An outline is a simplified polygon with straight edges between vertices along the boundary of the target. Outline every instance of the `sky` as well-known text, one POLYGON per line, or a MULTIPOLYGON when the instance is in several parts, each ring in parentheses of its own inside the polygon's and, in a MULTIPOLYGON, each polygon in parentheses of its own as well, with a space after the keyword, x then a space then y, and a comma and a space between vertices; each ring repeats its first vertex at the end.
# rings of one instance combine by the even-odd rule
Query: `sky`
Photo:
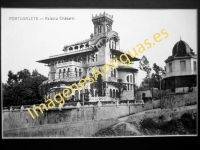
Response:
MULTIPOLYGON (((149 61, 151 68, 154 62, 155 63, 164 69, 165 61, 172 53, 173 46, 181 39, 184 41, 197 53, 197 9, 33 9, 27 9, 1 8, 1 60, 2 68, 1 72, 2 82, 5 83, 8 78, 7 74, 10 69, 14 73, 27 68, 31 73, 35 68, 40 73, 47 77, 48 76, 49 68, 43 64, 36 61, 48 58, 53 55, 62 54, 64 45, 73 43, 90 38, 90 36, 93 31, 92 15, 103 13, 104 11, 110 15, 113 15, 113 23, 112 30, 118 32, 120 39, 120 48, 126 51, 136 48, 138 44, 142 43, 146 39, 153 40, 153 35, 156 33, 160 33, 163 28, 168 34, 168 38, 162 38, 161 42, 157 43, 153 46, 137 56, 140 59, 144 54, 149 61), (15 19, 12 17, 33 17, 33 20, 25 20, 15 19), (64 20, 60 18, 73 17, 73 20, 64 20), (58 20, 47 20, 49 17, 54 18, 58 18, 58 20), (39 17, 38 20, 34 20, 34 17, 39 17), (44 18, 41 21, 39 18, 44 18)), ((139 85, 146 74, 144 71, 138 70, 137 83, 139 85)), ((135 63, 136 69, 140 63, 135 63)))

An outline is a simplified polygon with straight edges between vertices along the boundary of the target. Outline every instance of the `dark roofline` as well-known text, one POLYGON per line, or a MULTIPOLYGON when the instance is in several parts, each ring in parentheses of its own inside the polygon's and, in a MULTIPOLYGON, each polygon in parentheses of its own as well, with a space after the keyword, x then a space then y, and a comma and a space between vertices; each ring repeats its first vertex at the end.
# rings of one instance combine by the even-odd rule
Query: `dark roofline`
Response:
POLYGON ((46 63, 46 64, 50 63, 50 61, 58 59, 63 58, 67 56, 74 55, 79 55, 81 53, 89 52, 97 49, 90 48, 89 49, 81 51, 80 50, 78 51, 73 52, 75 51, 72 52, 74 53, 66 53, 57 55, 53 55, 56 57, 51 57, 50 55, 50 58, 45 59, 37 61, 36 62, 42 63, 46 63))
POLYGON ((136 57, 133 58, 128 54, 124 52, 114 49, 110 49, 111 51, 112 52, 116 54, 120 54, 118 55, 122 54, 126 54, 129 58, 131 61, 139 61, 140 59, 136 57))

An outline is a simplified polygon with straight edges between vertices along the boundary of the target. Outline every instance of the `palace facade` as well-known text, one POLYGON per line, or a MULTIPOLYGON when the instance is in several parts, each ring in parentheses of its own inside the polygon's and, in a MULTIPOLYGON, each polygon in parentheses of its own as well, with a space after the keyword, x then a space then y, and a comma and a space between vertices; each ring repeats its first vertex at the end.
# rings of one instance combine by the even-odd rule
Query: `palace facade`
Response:
MULTIPOLYGON (((113 31, 112 27, 113 23, 113 16, 110 15, 104 12, 103 14, 92 16, 92 21, 94 25, 94 33, 91 34, 89 39, 78 42, 71 44, 65 45, 63 49, 63 53, 58 55, 52 56, 46 59, 38 61, 37 62, 43 63, 49 66, 49 71, 48 80, 43 82, 40 86, 40 88, 44 96, 49 95, 51 99, 56 94, 60 92, 61 94, 63 89, 68 87, 74 83, 78 83, 80 79, 84 77, 89 73, 93 77, 92 67, 95 67, 102 71, 102 66, 112 60, 116 63, 115 58, 119 58, 120 55, 124 53, 120 48, 120 38, 117 32, 113 31)), ((131 62, 130 66, 125 66, 125 64, 122 64, 116 69, 112 67, 112 71, 108 70, 109 73, 99 77, 97 81, 89 86, 85 91, 85 100, 92 101, 115 101, 119 99, 122 100, 135 100, 135 90, 136 78, 138 69, 134 68, 134 61, 139 61, 139 58, 133 58, 127 54, 131 62), (118 87, 126 87, 122 89, 118 87)), ((82 100, 83 96, 81 91, 76 90, 74 95, 70 98, 65 100, 70 100, 75 101, 82 100)))

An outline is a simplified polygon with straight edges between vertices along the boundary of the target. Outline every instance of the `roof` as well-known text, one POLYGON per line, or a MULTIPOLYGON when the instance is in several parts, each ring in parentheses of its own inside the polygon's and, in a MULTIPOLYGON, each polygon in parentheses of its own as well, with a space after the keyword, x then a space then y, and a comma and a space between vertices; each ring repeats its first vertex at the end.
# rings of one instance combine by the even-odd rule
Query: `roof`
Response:
POLYGON ((85 43, 90 41, 90 39, 86 39, 84 40, 70 44, 63 46, 66 47, 67 47, 80 44, 85 43))
POLYGON ((128 66, 120 66, 116 69, 123 70, 129 70, 138 71, 138 69, 128 66))
POLYGON ((180 39, 181 40, 177 42, 174 46, 172 50, 172 55, 168 57, 165 61, 166 62, 173 61, 171 60, 178 59, 182 59, 193 58, 197 58, 197 56, 193 51, 188 44, 180 39))
POLYGON ((118 50, 112 49, 111 48, 111 52, 114 54, 121 55, 122 54, 126 54, 129 58, 131 61, 139 61, 141 59, 134 57, 136 58, 133 58, 128 54, 124 52, 118 50))
POLYGON ((35 62, 46 63, 47 64, 54 60, 65 58, 66 56, 78 54, 83 53, 90 51, 95 50, 94 48, 88 48, 90 49, 85 49, 77 51, 69 52, 57 55, 51 56, 50 57, 50 58, 45 59, 37 61, 35 62))

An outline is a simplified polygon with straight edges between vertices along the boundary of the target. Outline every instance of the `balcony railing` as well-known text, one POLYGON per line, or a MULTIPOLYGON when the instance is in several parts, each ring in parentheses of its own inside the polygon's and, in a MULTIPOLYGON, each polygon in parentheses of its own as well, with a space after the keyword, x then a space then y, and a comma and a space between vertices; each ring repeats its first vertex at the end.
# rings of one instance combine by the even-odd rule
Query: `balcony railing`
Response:
POLYGON ((188 70, 190 71, 180 71, 170 72, 166 72, 166 74, 161 76, 163 77, 164 78, 165 78, 173 76, 178 76, 189 75, 193 75, 197 74, 197 71, 193 70, 188 70))
POLYGON ((115 77, 108 77, 108 81, 111 82, 117 82, 117 78, 115 77))
POLYGON ((82 64, 80 62, 70 61, 71 62, 66 62, 57 64, 57 67, 61 67, 73 65, 76 66, 80 66, 82 64))
POLYGON ((89 102, 103 101, 111 101, 110 97, 90 97, 89 102))

